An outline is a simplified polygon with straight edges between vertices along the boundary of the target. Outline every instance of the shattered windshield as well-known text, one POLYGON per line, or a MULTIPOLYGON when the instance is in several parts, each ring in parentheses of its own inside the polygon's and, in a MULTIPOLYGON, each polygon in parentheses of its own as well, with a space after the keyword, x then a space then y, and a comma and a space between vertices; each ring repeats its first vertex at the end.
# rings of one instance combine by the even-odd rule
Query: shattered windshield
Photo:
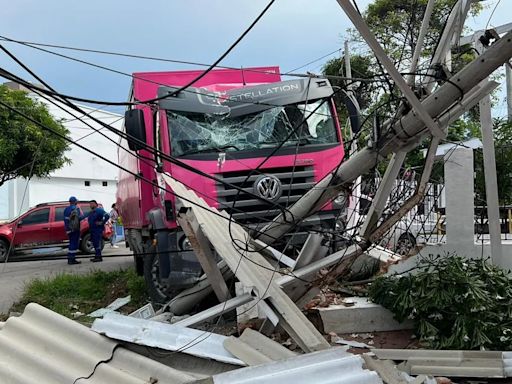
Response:
POLYGON ((284 146, 337 143, 338 139, 329 104, 325 99, 305 104, 297 104, 271 108, 255 114, 235 117, 198 114, 180 114, 168 111, 168 123, 170 131, 172 151, 175 156, 179 156, 196 153, 235 151, 265 148, 271 148, 286 140, 284 146), (306 121, 301 124, 306 116, 306 121))

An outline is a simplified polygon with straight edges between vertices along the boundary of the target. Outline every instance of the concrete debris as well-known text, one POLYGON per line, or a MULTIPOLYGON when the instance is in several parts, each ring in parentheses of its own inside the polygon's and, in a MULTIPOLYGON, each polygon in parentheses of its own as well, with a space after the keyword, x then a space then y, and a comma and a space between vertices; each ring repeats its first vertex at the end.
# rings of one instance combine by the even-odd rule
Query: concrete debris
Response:
MULTIPOLYGON (((127 304, 131 301, 131 296, 129 295, 127 296, 122 298, 118 298, 115 300, 105 308, 101 308, 90 313, 90 314, 87 315, 94 318, 103 317, 105 313, 107 313, 115 311, 127 304)), ((72 308, 78 310, 78 306, 73 306, 77 308, 72 308)))
POLYGON ((154 309, 151 303, 149 303, 131 313, 130 312, 129 316, 132 317, 144 319, 149 319, 155 316, 156 314, 154 309))
POLYGON ((251 237, 239 224, 225 220, 222 216, 228 214, 219 211, 209 205, 181 183, 163 173, 164 180, 180 197, 177 202, 181 211, 185 210, 186 214, 181 217, 190 221, 200 228, 205 237, 233 272, 242 284, 247 287, 252 287, 262 309, 270 320, 275 317, 273 324, 279 323, 305 352, 309 352, 326 349, 330 346, 322 335, 306 317, 277 282, 279 274, 273 272, 275 268, 264 256, 255 250, 250 252, 241 252, 235 244, 251 244, 251 237), (232 236, 226 236, 229 232, 232 236))
POLYGON ((363 332, 390 331, 408 329, 413 329, 413 324, 409 321, 399 324, 393 317, 392 312, 377 304, 371 303, 367 298, 353 297, 349 299, 355 303, 351 306, 339 305, 333 305, 323 308, 316 308, 320 316, 325 333, 334 332, 338 334, 346 334, 363 332))
POLYGON ((247 327, 239 338, 231 337, 224 341, 224 347, 230 352, 248 365, 257 365, 273 361, 283 360, 297 355, 296 353, 291 351, 280 344, 268 338, 260 333, 247 327))
POLYGON ((73 318, 73 319, 77 319, 85 315, 83 314, 85 313, 79 312, 81 311, 77 311, 75 312, 74 312, 71 314, 73 318))
POLYGON ((223 343, 227 338, 221 335, 205 331, 197 330, 172 324, 168 324, 149 320, 120 315, 113 313, 108 313, 101 319, 95 319, 91 329, 98 333, 103 334, 113 339, 120 340, 146 346, 160 348, 169 351, 181 352, 199 357, 217 360, 226 363, 241 366, 246 364, 225 350, 223 343))
POLYGON ((425 375, 456 377, 474 377, 497 378, 511 377, 511 360, 509 360, 510 352, 484 351, 426 350, 408 350, 374 349, 373 351, 379 359, 389 359, 397 361, 405 361, 401 368, 410 375, 425 375))
POLYGON ((333 343, 345 345, 356 348, 362 348, 369 349, 373 348, 370 345, 363 343, 351 340, 347 340, 338 337, 333 340, 335 342, 333 343))

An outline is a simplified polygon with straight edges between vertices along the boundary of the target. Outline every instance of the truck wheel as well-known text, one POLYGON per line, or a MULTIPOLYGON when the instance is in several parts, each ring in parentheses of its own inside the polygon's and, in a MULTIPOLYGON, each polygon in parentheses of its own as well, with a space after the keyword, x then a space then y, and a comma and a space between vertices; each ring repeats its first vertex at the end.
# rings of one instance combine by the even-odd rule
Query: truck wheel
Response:
MULTIPOLYGON (((94 254, 95 250, 91 240, 91 235, 92 234, 88 233, 83 236, 80 246, 80 248, 84 254, 94 254)), ((103 250, 105 243, 103 238, 101 241, 101 249, 103 250)))
POLYGON ((144 274, 144 258, 145 257, 134 254, 133 256, 134 260, 134 267, 137 275, 139 276, 143 276, 144 274))
POLYGON ((7 259, 9 252, 9 244, 6 240, 0 239, 0 262, 5 262, 6 258, 7 259))
POLYGON ((395 249, 395 253, 397 253, 404 256, 407 256, 416 245, 416 239, 412 234, 408 233, 403 233, 399 238, 396 245, 395 249))
POLYGON ((166 303, 171 299, 166 293, 164 285, 161 283, 159 275, 158 258, 156 252, 156 247, 153 245, 146 247, 146 253, 143 258, 143 263, 144 277, 149 295, 152 301, 156 303, 162 304, 166 303))

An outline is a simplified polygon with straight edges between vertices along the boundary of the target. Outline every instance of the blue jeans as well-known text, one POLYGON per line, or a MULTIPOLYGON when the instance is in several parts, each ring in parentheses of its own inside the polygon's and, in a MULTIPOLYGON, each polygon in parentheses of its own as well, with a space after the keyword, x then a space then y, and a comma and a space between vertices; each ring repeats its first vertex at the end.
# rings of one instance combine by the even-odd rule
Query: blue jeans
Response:
POLYGON ((91 241, 95 250, 95 257, 97 258, 101 258, 102 256, 101 251, 101 247, 103 230, 99 231, 95 230, 91 232, 91 241))
POLYGON ((74 261, 79 247, 80 233, 80 231, 76 231, 68 233, 69 244, 68 251, 68 261, 74 261))

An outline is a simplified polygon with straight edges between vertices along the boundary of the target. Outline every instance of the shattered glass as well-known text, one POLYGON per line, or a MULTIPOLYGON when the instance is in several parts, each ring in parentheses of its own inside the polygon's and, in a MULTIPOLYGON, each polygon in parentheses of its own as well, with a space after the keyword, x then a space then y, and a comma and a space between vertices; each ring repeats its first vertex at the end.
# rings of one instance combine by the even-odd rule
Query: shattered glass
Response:
POLYGON ((271 108, 258 113, 232 118, 228 116, 193 114, 182 114, 168 111, 168 123, 170 131, 172 152, 176 156, 204 152, 235 151, 264 148, 271 148, 286 140, 284 146, 337 143, 338 139, 329 106, 327 102, 321 100, 307 104, 298 104, 271 108), (301 123, 307 115, 307 119, 302 125, 301 123))

